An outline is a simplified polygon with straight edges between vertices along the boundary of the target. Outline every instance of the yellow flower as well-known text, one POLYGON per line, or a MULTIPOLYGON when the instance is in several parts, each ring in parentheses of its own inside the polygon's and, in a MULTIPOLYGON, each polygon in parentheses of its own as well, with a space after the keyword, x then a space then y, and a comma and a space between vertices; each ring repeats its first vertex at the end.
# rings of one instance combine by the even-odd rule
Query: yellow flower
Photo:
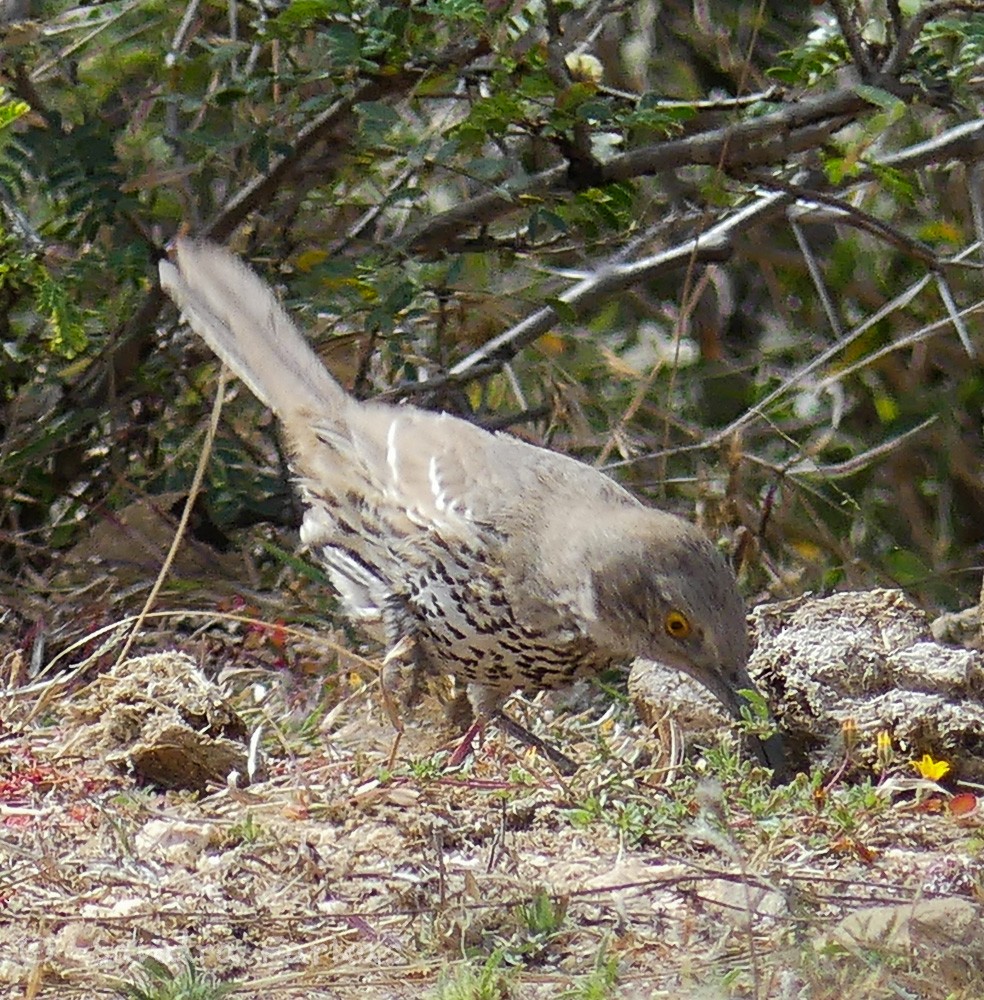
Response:
POLYGON ((928 780, 937 781, 941 778, 951 769, 951 765, 947 762, 942 760, 934 760, 931 755, 927 753, 920 760, 912 761, 913 765, 919 773, 921 777, 928 780))

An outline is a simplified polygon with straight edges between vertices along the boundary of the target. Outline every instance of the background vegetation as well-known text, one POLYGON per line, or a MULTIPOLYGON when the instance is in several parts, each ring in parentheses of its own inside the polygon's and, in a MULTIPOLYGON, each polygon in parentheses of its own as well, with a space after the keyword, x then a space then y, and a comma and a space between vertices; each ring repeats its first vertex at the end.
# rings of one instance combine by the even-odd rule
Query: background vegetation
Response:
MULTIPOLYGON (((156 284, 156 261, 179 230, 232 243, 280 287, 348 387, 460 413, 595 461, 656 501, 689 513, 695 502, 712 533, 745 529, 749 595, 899 583, 929 606, 966 604, 978 588, 984 530, 980 345, 983 123, 978 117, 984 5, 975 2, 843 3, 797 7, 766 2, 478 3, 472 0, 235 2, 23 3, 6 4, 0 158, 2 188, 0 525, 5 583, 45 587, 62 556, 136 498, 187 489, 197 456, 216 367, 201 345, 181 333, 156 284)), ((261 416, 242 392, 227 414, 203 509, 214 545, 253 521, 297 517, 271 449, 237 431, 261 416)))

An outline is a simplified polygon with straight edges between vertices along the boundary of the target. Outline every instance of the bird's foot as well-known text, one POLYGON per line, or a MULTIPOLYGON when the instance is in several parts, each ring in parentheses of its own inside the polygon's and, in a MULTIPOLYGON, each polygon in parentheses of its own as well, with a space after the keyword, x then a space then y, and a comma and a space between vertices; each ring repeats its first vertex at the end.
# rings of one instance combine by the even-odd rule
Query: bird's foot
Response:
POLYGON ((457 745, 447 763, 447 767, 456 767, 463 763, 473 748, 474 741, 480 737, 484 730, 487 720, 483 718, 476 718, 457 745))
MULTIPOLYGON (((533 747, 549 760, 562 775, 569 776, 576 772, 578 765, 554 746, 536 736, 498 708, 491 716, 505 734, 526 746, 533 747)), ((455 767, 461 765, 472 750, 476 740, 483 734, 488 718, 483 716, 476 718, 457 745, 448 761, 448 767, 455 767)))
POLYGON ((500 709, 493 716, 503 732, 527 746, 533 747, 551 761, 561 774, 568 776, 573 775, 578 770, 578 765, 552 744, 537 737, 523 726, 500 709))
POLYGON ((422 694, 426 664, 415 635, 406 633, 386 652, 380 671, 380 685, 384 708, 397 733, 404 732, 400 708, 404 709, 411 708, 419 702, 422 694))

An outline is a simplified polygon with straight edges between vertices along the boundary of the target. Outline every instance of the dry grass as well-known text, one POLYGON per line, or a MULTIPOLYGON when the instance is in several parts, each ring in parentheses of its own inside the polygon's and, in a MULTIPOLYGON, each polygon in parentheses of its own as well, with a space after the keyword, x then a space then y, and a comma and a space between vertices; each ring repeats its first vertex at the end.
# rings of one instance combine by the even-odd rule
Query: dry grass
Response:
POLYGON ((624 705, 608 711, 598 694, 571 712, 540 704, 528 715, 583 765, 571 780, 492 733, 477 761, 456 774, 443 772, 437 752, 448 736, 437 707, 427 702, 411 721, 393 767, 385 767, 393 735, 372 686, 345 671, 326 680, 304 669, 312 657, 277 633, 214 641, 206 665, 237 660, 216 678, 215 698, 262 737, 264 776, 249 786, 212 784, 206 794, 160 789, 110 765, 128 758, 93 740, 92 691, 106 685, 105 672, 83 693, 65 679, 8 688, 0 698, 0 995, 29 998, 135 997, 139 1000, 210 1000, 215 997, 499 998, 710 997, 978 997, 984 994, 979 826, 949 817, 942 794, 917 799, 898 781, 824 784, 819 773, 778 790, 738 755, 727 731, 694 761, 667 769, 654 738, 624 705), (263 668, 288 656, 294 670, 263 668))

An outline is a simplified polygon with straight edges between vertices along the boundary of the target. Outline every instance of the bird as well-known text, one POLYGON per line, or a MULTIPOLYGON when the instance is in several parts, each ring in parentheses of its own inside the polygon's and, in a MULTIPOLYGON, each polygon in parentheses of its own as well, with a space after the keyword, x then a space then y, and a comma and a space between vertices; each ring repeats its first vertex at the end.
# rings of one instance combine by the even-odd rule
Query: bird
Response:
MULTIPOLYGON (((303 504, 300 540, 323 566, 350 620, 384 642, 391 677, 412 663, 410 690, 427 674, 451 675, 463 685, 473 713, 472 739, 493 717, 501 721, 503 704, 512 693, 555 689, 639 658, 661 662, 692 677, 714 695, 734 718, 741 718, 742 689, 755 689, 747 671, 749 645, 743 601, 727 559, 698 527, 678 516, 645 504, 605 473, 578 460, 452 415, 352 396, 334 379, 268 285, 232 252, 216 244, 179 237, 170 260, 159 261, 160 282, 189 326, 281 422, 294 482, 303 504)), ((756 755, 778 774, 785 766, 779 733, 755 744, 756 755)))

